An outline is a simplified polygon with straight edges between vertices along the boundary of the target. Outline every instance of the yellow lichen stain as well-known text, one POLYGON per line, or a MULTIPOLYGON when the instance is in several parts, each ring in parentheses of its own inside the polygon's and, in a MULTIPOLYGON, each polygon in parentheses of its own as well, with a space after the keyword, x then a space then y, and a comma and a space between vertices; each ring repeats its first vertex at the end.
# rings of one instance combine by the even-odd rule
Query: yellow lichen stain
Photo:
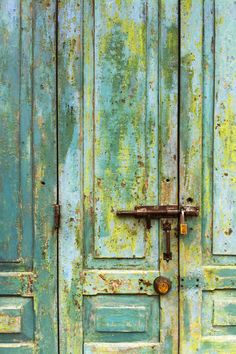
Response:
POLYGON ((0 316, 0 332, 3 333, 19 333, 21 329, 21 314, 13 316, 14 315, 9 315, 6 313, 1 313, 0 316))
MULTIPOLYGON (((99 245, 102 241, 102 248, 106 254, 114 254, 118 257, 122 257, 125 254, 134 255, 137 253, 136 249, 138 245, 139 238, 138 235, 140 231, 138 227, 131 222, 129 222, 126 220, 120 220, 114 213, 110 212, 108 208, 103 204, 104 208, 103 212, 106 226, 107 224, 107 231, 108 237, 100 238, 100 243, 98 240, 99 245)), ((106 204, 108 204, 110 200, 106 200, 106 204)))
POLYGON ((39 116, 38 119, 38 124, 39 128, 41 128, 42 130, 43 126, 44 120, 42 116, 39 116))
POLYGON ((140 58, 143 58, 145 53, 145 42, 146 37, 145 24, 137 24, 133 21, 126 20, 121 22, 121 28, 124 33, 127 33, 127 45, 131 53, 134 55, 140 56, 140 58))
POLYGON ((225 17, 223 16, 216 16, 215 23, 216 26, 221 25, 224 23, 225 19, 225 17))
POLYGON ((227 101, 224 106, 224 110, 222 113, 222 118, 220 122, 220 126, 216 129, 218 130, 219 138, 222 139, 222 146, 223 152, 221 160, 221 164, 223 171, 233 172, 236 173, 236 130, 235 111, 234 106, 235 108, 235 102, 232 95, 228 94, 227 101))
POLYGON ((192 0, 185 0, 181 2, 182 12, 182 14, 183 12, 185 16, 189 16, 191 12, 192 4, 192 0))
POLYGON ((117 0, 115 1, 117 6, 118 6, 118 9, 120 9, 121 5, 121 0, 117 0))
POLYGON ((99 47, 99 51, 102 55, 105 53, 109 52, 112 35, 111 34, 113 29, 117 28, 116 31, 119 29, 121 38, 126 39, 124 44, 127 49, 129 49, 129 61, 133 61, 133 60, 138 58, 139 62, 139 65, 145 66, 146 58, 145 54, 146 50, 146 23, 137 23, 133 20, 129 18, 121 18, 118 10, 113 16, 108 16, 106 9, 103 14, 106 21, 107 34, 100 38, 99 47))

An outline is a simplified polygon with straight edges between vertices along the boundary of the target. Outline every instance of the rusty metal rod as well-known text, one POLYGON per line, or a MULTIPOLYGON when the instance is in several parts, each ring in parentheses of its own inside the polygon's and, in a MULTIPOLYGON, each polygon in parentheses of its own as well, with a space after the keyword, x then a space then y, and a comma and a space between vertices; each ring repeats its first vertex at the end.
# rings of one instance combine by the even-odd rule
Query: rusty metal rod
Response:
POLYGON ((188 206, 184 207, 177 207, 176 209, 172 206, 159 206, 155 207, 151 206, 139 206, 132 210, 118 210, 116 213, 117 216, 132 216, 138 218, 144 218, 148 217, 157 219, 160 218, 168 218, 179 217, 181 213, 182 209, 184 209, 184 212, 185 216, 198 216, 199 214, 199 208, 197 207, 188 206))

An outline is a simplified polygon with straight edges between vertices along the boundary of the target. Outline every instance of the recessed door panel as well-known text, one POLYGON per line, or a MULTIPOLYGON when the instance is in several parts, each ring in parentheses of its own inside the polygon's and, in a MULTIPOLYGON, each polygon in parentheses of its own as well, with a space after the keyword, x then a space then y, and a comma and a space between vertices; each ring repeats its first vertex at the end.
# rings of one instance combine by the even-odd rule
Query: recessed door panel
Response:
MULTIPOLYGON (((101 1, 94 4, 87 2, 84 9, 85 22, 84 31, 84 119, 84 163, 85 221, 90 228, 86 232, 86 246, 87 257, 99 258, 94 266, 98 267, 99 259, 109 267, 115 266, 115 259, 143 259, 149 253, 147 240, 150 247, 153 242, 136 220, 121 220, 116 217, 116 210, 124 208, 131 208, 135 205, 145 203, 147 191, 151 184, 157 185, 157 150, 150 157, 149 141, 147 141, 145 132, 148 125, 157 126, 157 118, 149 108, 149 104, 153 95, 157 93, 157 85, 152 90, 148 90, 148 75, 157 68, 158 57, 149 57, 153 46, 157 46, 157 37, 153 44, 147 43, 148 37, 146 32, 157 31, 157 24, 153 18, 157 18, 157 5, 147 18, 146 1, 139 1, 137 5, 132 2, 118 5, 114 2, 101 1), (110 265, 106 258, 113 259, 110 265), (148 177, 152 174, 153 180, 148 177)), ((157 144, 157 136, 153 134, 153 144, 157 144)), ((152 108, 157 109, 158 101, 152 103, 152 108)), ((158 193, 157 189, 153 193, 153 203, 158 193)), ((157 258, 158 248, 157 246, 153 257, 157 258)), ((88 267, 92 262, 88 260, 88 267)))

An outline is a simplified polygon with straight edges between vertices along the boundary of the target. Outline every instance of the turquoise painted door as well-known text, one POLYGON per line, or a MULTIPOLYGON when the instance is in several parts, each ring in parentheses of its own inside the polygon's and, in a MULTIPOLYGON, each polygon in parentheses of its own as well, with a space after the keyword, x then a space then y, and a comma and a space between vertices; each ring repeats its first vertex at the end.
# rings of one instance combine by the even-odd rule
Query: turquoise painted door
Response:
POLYGON ((220 0, 188 1, 182 0, 181 6, 181 79, 180 152, 180 203, 189 203, 201 205, 201 217, 190 221, 188 237, 180 239, 180 277, 181 282, 180 293, 180 353, 227 353, 236 354, 236 212, 236 51, 236 3, 232 0, 220 0))
POLYGON ((55 48, 55 1, 1 0, 0 5, 0 141, 0 296, 0 353, 6 354, 17 353, 57 353, 57 331, 56 272, 57 238, 53 228, 53 205, 56 201, 56 153, 55 48))
POLYGON ((236 120, 236 4, 234 0, 160 0, 40 0, 0 0, 0 166, 0 236, 0 353, 98 353, 161 353, 165 354, 224 353, 236 354, 236 248, 235 244, 236 120), (156 205, 174 204, 200 206, 200 217, 188 219, 188 236, 179 236, 177 219, 171 219, 171 241, 172 261, 165 261, 166 240, 161 221, 153 220, 151 230, 147 229, 144 220, 117 217, 117 210, 132 209, 137 205, 156 205), (169 294, 159 295, 154 291, 153 280, 160 275, 167 277, 173 283, 169 294), (58 234, 55 228, 53 204, 61 203, 61 226, 58 234))
POLYGON ((150 204, 176 204, 178 195, 177 184, 177 142, 178 32, 178 5, 176 0, 165 1, 141 0, 120 1, 114 0, 81 1, 65 0, 59 3, 59 82, 59 191, 62 216, 59 243, 59 272, 60 336, 61 353, 176 353, 178 349, 178 251, 176 232, 176 220, 172 221, 171 244, 173 259, 168 263, 163 258, 165 239, 158 221, 153 221, 151 230, 147 230, 144 222, 133 218, 123 219, 116 216, 117 209, 133 209, 135 205, 150 204), (165 297, 158 296, 153 287, 153 281, 160 273, 172 280, 172 290, 165 297))
POLYGON ((59 184, 60 202, 62 206, 62 225, 59 246, 59 298, 61 311, 59 328, 62 353, 204 353, 236 353, 236 304, 235 187, 236 157, 235 146, 236 86, 236 36, 236 6, 234 0, 128 1, 81 1, 65 0, 60 2, 59 13, 59 184), (177 222, 172 220, 171 244, 173 259, 167 263, 163 258, 165 240, 161 225, 154 221, 151 230, 147 231, 143 222, 133 219, 119 219, 116 215, 117 209, 132 209, 139 204, 174 204, 200 206, 200 217, 188 220, 188 236, 179 236, 177 222), (158 296, 153 289, 153 280, 160 274, 172 280, 172 290, 165 296, 158 296))

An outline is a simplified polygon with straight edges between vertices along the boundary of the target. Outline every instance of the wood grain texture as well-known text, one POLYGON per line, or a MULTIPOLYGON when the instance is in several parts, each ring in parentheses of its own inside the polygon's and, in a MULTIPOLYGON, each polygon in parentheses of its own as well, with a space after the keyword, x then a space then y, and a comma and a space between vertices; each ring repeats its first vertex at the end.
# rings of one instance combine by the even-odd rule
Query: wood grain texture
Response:
MULTIPOLYGON (((178 204, 178 103, 178 42, 179 38, 178 19, 178 1, 164 1, 160 1, 159 18, 159 73, 158 77, 159 93, 159 105, 158 139, 159 143, 158 147, 159 153, 158 159, 159 179, 158 188, 160 204, 178 204)), ((173 259, 167 263, 163 258, 163 253, 166 249, 165 234, 160 230, 160 251, 159 255, 160 267, 160 274, 169 278, 172 282, 171 296, 166 296, 160 297, 161 315, 160 320, 161 336, 160 340, 163 344, 160 351, 164 353, 177 353, 178 351, 178 286, 178 253, 177 224, 176 220, 171 220, 171 250, 173 259)))
POLYGON ((213 191, 214 195, 213 226, 214 237, 213 246, 213 254, 219 254, 236 255, 236 210, 235 206, 236 200, 236 104, 236 39, 234 34, 236 19, 236 5, 234 1, 228 1, 224 4, 216 0, 215 4, 215 91, 214 104, 214 150, 213 191))
POLYGON ((236 39, 235 35, 236 7, 234 0, 184 0, 180 2, 181 42, 178 48, 178 4, 176 0, 102 1, 58 0, 58 35, 56 31, 57 2, 53 0, 13 0, 0 3, 0 37, 1 41, 0 100, 1 127, 0 136, 1 192, 0 285, 0 353, 58 353, 57 281, 59 285, 59 329, 61 353, 177 353, 180 315, 180 353, 236 353, 236 317, 235 216, 236 147, 235 143, 236 109, 236 39), (116 209, 133 209, 136 204, 178 204, 178 183, 180 204, 200 205, 201 217, 188 221, 189 235, 178 242, 176 236, 177 224, 172 220, 171 243, 173 258, 168 264, 163 258, 166 238, 156 220, 149 232, 143 223, 134 219, 121 219, 116 216, 116 209), (59 197, 62 208, 62 221, 57 258, 57 235, 53 227, 53 205, 57 199, 57 137, 59 158, 59 197), (164 298, 154 293, 153 280, 161 273, 172 280, 172 291, 164 298), (180 89, 178 93, 178 49, 181 54, 180 89), (56 76, 57 34, 58 38, 58 82, 56 76), (180 281, 180 313, 178 307, 178 277, 180 281), (58 137, 57 132, 57 82, 58 86, 58 137), (178 94, 180 94, 180 116, 178 121, 178 94), (57 280, 57 260, 59 258, 59 276, 57 280), (178 171, 178 137, 179 141, 179 176, 178 171))
POLYGON ((82 173, 83 154, 82 133, 83 122, 82 117, 82 109, 83 105, 82 96, 83 93, 82 88, 83 77, 82 62, 82 26, 83 21, 82 14, 83 5, 82 1, 66 0, 59 1, 58 48, 58 95, 59 139, 58 143, 59 151, 59 201, 61 205, 61 210, 62 216, 59 243, 59 300, 60 306, 59 323, 60 345, 61 353, 78 353, 82 352, 83 335, 82 328, 82 300, 81 275, 83 264, 83 196, 82 192, 83 188, 82 173))
MULTIPOLYGON (((133 264, 140 266, 140 258, 143 263, 156 264, 157 250, 152 247, 154 240, 154 234, 146 235, 144 229, 138 226, 138 222, 134 220, 121 220, 115 216, 116 209, 131 208, 135 205, 145 203, 149 181, 154 184, 158 183, 157 173, 152 173, 152 169, 157 167, 157 151, 151 154, 146 136, 147 126, 154 126, 157 118, 151 112, 145 111, 149 109, 146 100, 151 104, 153 109, 157 109, 158 101, 153 101, 149 94, 154 95, 148 88, 146 78, 150 71, 157 70, 157 57, 151 56, 147 64, 148 53, 156 43, 147 43, 146 32, 152 30, 156 33, 158 24, 153 21, 157 16, 157 6, 149 5, 151 11, 148 17, 145 2, 140 0, 137 8, 132 1, 124 6, 113 2, 106 6, 107 2, 95 2, 93 16, 93 2, 87 2, 84 13, 86 26, 84 28, 84 181, 85 206, 84 215, 87 236, 85 242, 86 266, 91 267, 120 267, 133 264), (129 27, 129 17, 132 12, 132 23, 129 27), (145 248, 145 236, 148 241, 145 248), (136 35, 141 37, 135 40, 136 35)), ((153 89, 157 96, 157 87, 153 86, 153 89)), ((154 191, 151 199, 156 200, 154 191)), ((155 147, 155 139, 151 142, 155 147)))
POLYGON ((127 292, 130 294, 139 294, 156 295, 153 286, 153 279, 160 275, 158 271, 120 270, 85 270, 83 273, 83 291, 84 295, 109 294, 126 294, 127 292))
POLYGON ((1 120, 0 140, 2 148, 0 153, 1 173, 1 203, 0 210, 1 216, 0 227, 1 231, 0 252, 0 260, 5 263, 6 268, 11 269, 18 267, 18 269, 24 265, 30 267, 32 263, 33 222, 32 217, 32 136, 31 131, 32 119, 31 115, 32 111, 31 74, 30 68, 32 64, 32 21, 30 1, 24 1, 21 5, 20 1, 12 1, 11 3, 1 2, 1 25, 0 29, 1 43, 1 65, 0 82, 1 100, 0 104, 1 120))
MULTIPOLYGON (((201 190, 202 176, 202 110, 203 76, 202 70, 203 60, 203 52, 202 48, 203 38, 203 1, 191 1, 187 0, 181 2, 181 82, 180 91, 181 95, 180 118, 180 202, 186 205, 189 201, 197 205, 201 206, 202 196, 201 190)), ((197 287, 197 282, 198 276, 201 271, 202 256, 201 241, 201 217, 188 222, 189 233, 187 237, 180 240, 180 275, 185 284, 188 279, 188 275, 195 279, 194 285, 185 288, 181 283, 180 300, 180 352, 196 353, 200 349, 201 343, 201 306, 202 296, 201 287, 197 287)))
POLYGON ((34 153, 33 157, 34 165, 33 195, 34 205, 34 269, 37 279, 34 285, 34 307, 36 318, 35 326, 36 350, 42 353, 57 353, 57 242, 57 236, 54 227, 54 211, 53 206, 56 202, 56 183, 57 179, 56 156, 56 46, 55 25, 56 3, 54 0, 42 0, 33 2, 32 11, 32 15, 34 19, 34 30, 33 53, 34 62, 33 73, 33 141, 34 153))
POLYGON ((56 294, 57 284, 57 241, 53 223, 53 205, 56 201, 56 72, 56 52, 55 19, 56 1, 48 1, 12 0, 14 1, 0 1, 0 44, 1 48, 0 89, 0 109, 1 119, 0 140, 2 148, 0 153, 1 173, 0 182, 1 204, 1 218, 0 273, 1 292, 0 304, 1 310, 0 353, 57 353, 57 298, 56 294))

